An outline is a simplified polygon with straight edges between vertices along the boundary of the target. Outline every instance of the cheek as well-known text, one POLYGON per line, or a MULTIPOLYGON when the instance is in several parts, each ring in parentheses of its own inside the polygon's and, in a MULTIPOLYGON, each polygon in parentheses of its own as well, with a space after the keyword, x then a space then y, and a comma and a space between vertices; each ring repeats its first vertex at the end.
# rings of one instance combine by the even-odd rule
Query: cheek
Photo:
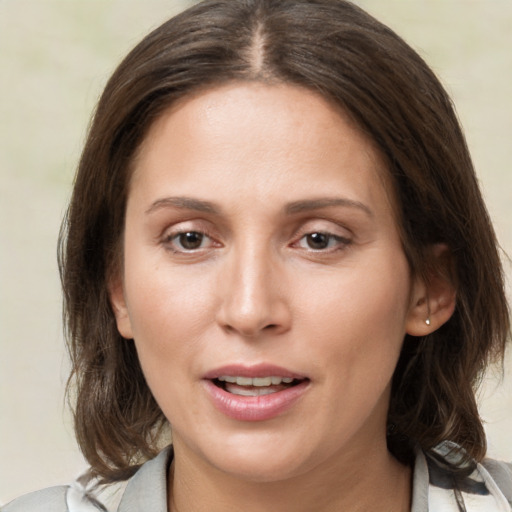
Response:
POLYGON ((337 330, 341 336, 350 332, 381 332, 381 338, 385 333, 393 334, 392 339, 398 334, 405 334, 405 321, 407 316, 410 290, 410 282, 408 266, 402 255, 398 253, 396 258, 389 258, 388 264, 372 265, 370 260, 365 264, 345 268, 337 272, 326 274, 320 282, 317 276, 313 276, 309 282, 303 283, 302 292, 295 294, 303 302, 297 318, 306 315, 311 318, 317 317, 323 324, 322 329, 337 330))
POLYGON ((151 380, 151 375, 165 370, 164 366, 175 361, 183 361, 197 349, 206 324, 211 323, 213 294, 209 291, 212 285, 207 279, 201 278, 183 270, 177 271, 166 262, 151 265, 151 258, 138 258, 136 252, 132 251, 130 258, 125 264, 125 287, 128 300, 128 310, 134 338, 140 360, 147 377, 151 380))
POLYGON ((405 333, 405 326, 408 312, 409 292, 409 273, 406 261, 398 255, 396 259, 390 259, 388 265, 375 266, 373 272, 371 265, 351 269, 343 274, 326 279, 322 287, 312 287, 302 294, 307 299, 300 311, 299 318, 309 318, 309 339, 318 341, 311 343, 318 357, 317 365, 327 364, 340 369, 329 373, 333 379, 345 379, 362 384, 366 380, 374 380, 379 387, 387 383, 396 366, 405 333))

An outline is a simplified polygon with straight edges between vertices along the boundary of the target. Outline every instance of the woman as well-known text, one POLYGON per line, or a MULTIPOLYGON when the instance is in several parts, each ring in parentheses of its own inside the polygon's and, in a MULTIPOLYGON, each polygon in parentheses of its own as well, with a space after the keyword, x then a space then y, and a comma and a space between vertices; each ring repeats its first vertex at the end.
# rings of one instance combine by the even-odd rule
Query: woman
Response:
POLYGON ((143 40, 118 67, 100 99, 78 171, 60 250, 68 336, 76 388, 76 434, 92 471, 73 486, 50 489, 16 500, 4 510, 235 510, 318 511, 345 510, 510 510, 512 475, 507 465, 485 460, 485 439, 473 391, 485 366, 502 358, 510 326, 496 239, 478 188, 464 139, 447 95, 421 58, 396 35, 354 5, 338 0, 208 0, 168 21, 143 40))

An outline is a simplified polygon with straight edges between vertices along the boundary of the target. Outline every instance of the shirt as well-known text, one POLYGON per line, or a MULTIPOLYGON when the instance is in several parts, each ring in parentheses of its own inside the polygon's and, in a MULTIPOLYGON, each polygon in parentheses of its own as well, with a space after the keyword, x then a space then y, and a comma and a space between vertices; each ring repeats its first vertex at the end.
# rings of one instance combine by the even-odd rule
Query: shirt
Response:
MULTIPOLYGON (((444 443, 434 450, 425 453, 417 449, 414 467, 412 502, 411 512, 512 512, 512 466, 488 459, 481 464, 475 462, 465 465, 462 471, 455 471, 453 464, 457 458, 451 443, 444 443)), ((3 512, 167 512, 167 470, 172 460, 172 448, 168 447, 155 458, 142 465, 135 475, 125 482, 97 486, 94 481, 77 480, 70 485, 53 487, 25 495, 19 498, 2 508, 3 512)))

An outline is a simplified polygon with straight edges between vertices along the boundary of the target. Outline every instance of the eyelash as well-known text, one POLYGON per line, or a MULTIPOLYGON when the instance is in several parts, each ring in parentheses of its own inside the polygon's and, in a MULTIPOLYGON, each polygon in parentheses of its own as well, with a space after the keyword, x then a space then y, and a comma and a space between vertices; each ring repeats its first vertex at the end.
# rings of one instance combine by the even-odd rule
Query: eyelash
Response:
POLYGON ((195 253, 204 248, 202 245, 205 239, 208 239, 212 242, 214 242, 213 238, 205 231, 196 230, 192 229, 187 229, 176 232, 173 232, 164 237, 163 241, 167 248, 174 253, 179 253, 183 254, 190 253, 195 253), (201 237, 200 246, 196 248, 188 249, 182 246, 182 248, 176 248, 175 243, 182 237, 188 235, 198 235, 201 237))
MULTIPOLYGON (((306 251, 319 254, 324 253, 331 253, 346 249, 353 242, 348 238, 344 237, 325 231, 318 230, 303 233, 296 241, 291 244, 291 247, 298 247, 306 251), (327 244, 325 247, 305 247, 300 244, 304 240, 306 244, 316 241, 313 237, 317 238, 316 242, 327 244)), ((190 229, 170 233, 164 238, 163 242, 167 248, 174 253, 181 254, 193 254, 210 247, 203 247, 204 242, 209 240, 209 243, 215 247, 216 242, 213 237, 205 231, 190 229), (189 235, 193 235, 200 238, 198 247, 187 248, 183 246, 184 240, 179 240, 183 237, 189 235), (175 245, 180 242, 181 248, 175 245)), ((216 247, 220 247, 219 243, 216 247)))
POLYGON ((352 241, 348 238, 333 234, 327 231, 319 231, 314 231, 308 232, 302 235, 294 245, 299 245, 302 240, 307 240, 309 236, 309 241, 312 241, 311 237, 315 236, 324 237, 324 239, 327 243, 327 247, 323 248, 303 247, 302 248, 307 251, 315 253, 329 253, 338 251, 346 248, 350 245, 352 241), (334 242, 335 246, 329 246, 330 242, 334 242))

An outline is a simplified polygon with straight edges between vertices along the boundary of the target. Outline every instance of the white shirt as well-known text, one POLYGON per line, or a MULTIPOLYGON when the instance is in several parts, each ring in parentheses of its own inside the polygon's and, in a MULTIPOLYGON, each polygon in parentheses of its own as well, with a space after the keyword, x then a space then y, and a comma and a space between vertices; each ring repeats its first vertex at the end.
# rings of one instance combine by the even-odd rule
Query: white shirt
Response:
MULTIPOLYGON (((465 472, 454 471, 452 463, 459 457, 453 451, 454 444, 445 443, 428 453, 417 451, 414 469, 412 503, 411 512, 512 512, 512 466, 487 459, 481 465, 473 462, 465 466, 465 472)), ((69 485, 49 488, 20 497, 4 507, 0 512, 167 512, 167 469, 172 460, 172 448, 168 447, 155 458, 143 464, 136 474, 127 481, 98 487, 94 481, 84 482, 83 477, 69 485)))

